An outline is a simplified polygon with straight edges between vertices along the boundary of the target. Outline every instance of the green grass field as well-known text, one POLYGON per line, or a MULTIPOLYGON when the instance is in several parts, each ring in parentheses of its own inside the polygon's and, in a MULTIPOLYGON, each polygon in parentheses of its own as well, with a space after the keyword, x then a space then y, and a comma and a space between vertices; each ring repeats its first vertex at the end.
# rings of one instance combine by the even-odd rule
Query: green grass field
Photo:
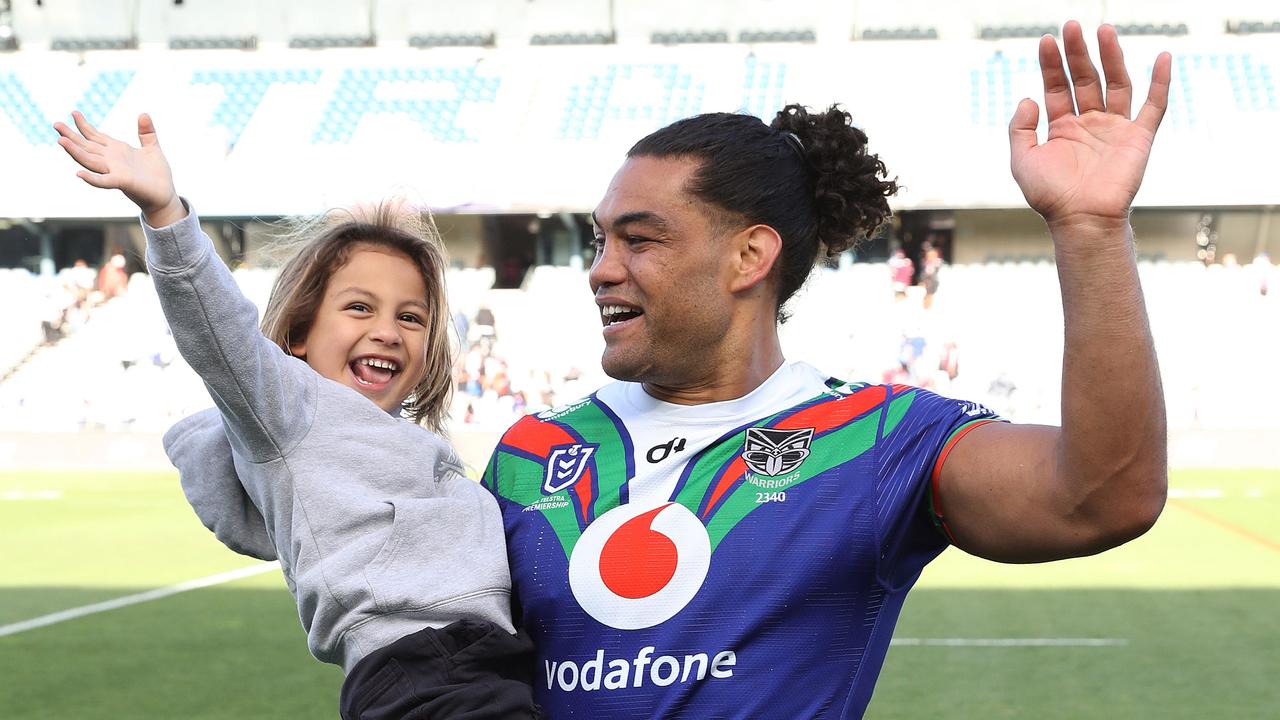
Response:
MULTIPOLYGON (((1172 474, 1173 497, 1156 528, 1139 540, 1101 556, 1039 566, 1000 566, 950 551, 928 569, 907 603, 868 718, 1277 718, 1280 712, 1280 471, 1185 471, 1172 474), (1007 646, 1008 639, 1082 639, 1106 641, 1086 646, 1007 646), (999 640, 996 644, 974 645, 973 639, 999 640)), ((290 596, 276 572, 267 573, 9 634, 0 629, 0 718, 335 718, 341 672, 310 659, 290 596)), ((8 473, 0 473, 0 627, 255 564, 222 548, 188 510, 173 473, 8 473)))

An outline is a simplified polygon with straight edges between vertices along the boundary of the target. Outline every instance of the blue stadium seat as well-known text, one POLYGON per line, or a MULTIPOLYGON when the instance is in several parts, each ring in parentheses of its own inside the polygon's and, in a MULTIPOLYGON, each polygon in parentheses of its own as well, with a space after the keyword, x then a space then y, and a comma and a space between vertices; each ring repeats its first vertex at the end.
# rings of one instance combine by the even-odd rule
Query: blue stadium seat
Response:
POLYGON ((459 143, 477 140, 456 124, 458 113, 464 102, 495 102, 501 78, 481 77, 473 68, 365 67, 343 71, 333 97, 324 111, 312 136, 312 142, 329 144, 349 142, 363 115, 390 113, 404 114, 417 123, 439 143, 459 143), (400 98, 392 100, 379 100, 374 96, 377 83, 386 82, 445 82, 455 86, 455 98, 400 98))

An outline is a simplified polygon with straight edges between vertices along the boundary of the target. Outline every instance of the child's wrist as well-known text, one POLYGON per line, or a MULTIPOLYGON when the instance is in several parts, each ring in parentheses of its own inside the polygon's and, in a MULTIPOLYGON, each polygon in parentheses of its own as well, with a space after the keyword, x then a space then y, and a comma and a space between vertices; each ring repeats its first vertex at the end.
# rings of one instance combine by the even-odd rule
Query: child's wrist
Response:
POLYGON ((180 197, 175 193, 166 204, 157 209, 144 209, 143 214, 144 219, 148 225, 154 228, 159 228, 171 225, 185 218, 188 212, 180 197))

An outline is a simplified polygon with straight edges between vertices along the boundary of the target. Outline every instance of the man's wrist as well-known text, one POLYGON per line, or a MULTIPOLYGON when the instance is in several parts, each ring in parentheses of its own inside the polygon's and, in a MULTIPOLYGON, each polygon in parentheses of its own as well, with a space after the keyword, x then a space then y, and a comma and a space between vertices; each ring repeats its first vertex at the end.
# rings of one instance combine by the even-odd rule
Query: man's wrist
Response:
POLYGON ((1092 236, 1105 235, 1113 233, 1127 233, 1130 225, 1129 212, 1118 215, 1101 215, 1089 213, 1082 213, 1072 214, 1051 218, 1046 217, 1045 221, 1051 234, 1056 237, 1061 234, 1066 235, 1081 235, 1092 236))

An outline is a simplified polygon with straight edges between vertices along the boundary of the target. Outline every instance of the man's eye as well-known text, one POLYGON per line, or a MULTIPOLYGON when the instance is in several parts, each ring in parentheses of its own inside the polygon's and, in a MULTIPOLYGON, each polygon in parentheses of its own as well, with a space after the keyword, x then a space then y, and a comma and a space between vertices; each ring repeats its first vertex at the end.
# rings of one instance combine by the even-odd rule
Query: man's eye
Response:
POLYGON ((605 240, 604 236, 600 235, 593 236, 592 242, 593 246, 598 249, 604 246, 605 240))

